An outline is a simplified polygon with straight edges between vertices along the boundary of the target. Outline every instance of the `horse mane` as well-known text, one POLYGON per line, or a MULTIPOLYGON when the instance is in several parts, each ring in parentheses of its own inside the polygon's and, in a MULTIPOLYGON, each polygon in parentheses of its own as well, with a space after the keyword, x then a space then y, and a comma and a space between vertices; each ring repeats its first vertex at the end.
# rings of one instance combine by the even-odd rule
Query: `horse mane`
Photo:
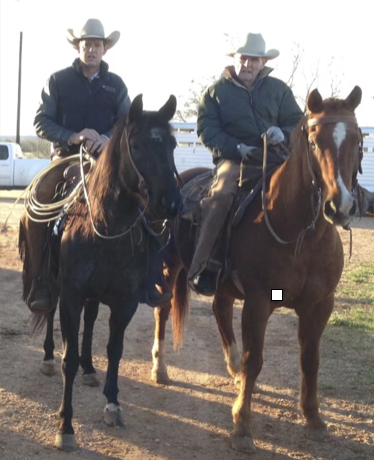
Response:
MULTIPOLYGON (((101 226, 107 227, 110 214, 110 209, 113 198, 120 184, 123 188, 125 184, 121 181, 121 175, 124 165, 125 160, 124 149, 127 149, 125 138, 125 131, 127 124, 127 116, 123 116, 116 123, 113 133, 96 162, 91 169, 89 179, 86 184, 92 219, 101 226)), ((79 220, 82 232, 86 236, 92 234, 93 230, 91 220, 89 216, 85 198, 76 204, 69 218, 69 224, 72 225, 78 217, 84 217, 79 220)))
MULTIPOLYGON (((87 183, 87 188, 92 220, 104 231, 108 228, 109 222, 112 216, 111 210, 118 197, 120 189, 126 189, 129 194, 133 194, 124 181, 124 172, 128 155, 128 140, 130 132, 140 123, 146 127, 150 124, 154 127, 158 126, 168 130, 171 134, 173 129, 169 122, 163 119, 157 111, 143 111, 141 118, 131 123, 127 115, 122 116, 116 123, 113 133, 101 154, 91 170, 89 179, 87 183)), ((69 219, 71 225, 77 217, 83 217, 80 221, 80 225, 82 233, 87 236, 92 235, 93 231, 91 220, 86 202, 87 201, 83 200, 77 203, 69 219)))

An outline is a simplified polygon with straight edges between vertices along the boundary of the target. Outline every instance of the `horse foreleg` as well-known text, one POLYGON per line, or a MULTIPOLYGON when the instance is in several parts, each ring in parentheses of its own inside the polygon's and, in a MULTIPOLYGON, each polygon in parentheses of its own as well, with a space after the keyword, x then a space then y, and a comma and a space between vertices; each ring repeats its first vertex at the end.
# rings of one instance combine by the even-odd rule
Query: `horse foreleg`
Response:
POLYGON ((107 347, 108 363, 104 393, 107 399, 107 404, 104 411, 104 420, 107 425, 112 426, 124 426, 122 414, 122 409, 117 398, 119 390, 118 387, 118 375, 119 363, 122 356, 124 335, 125 330, 132 318, 137 308, 137 302, 127 305, 122 305, 110 306, 111 312, 109 324, 110 328, 110 335, 107 347))
POLYGON ((81 307, 77 301, 73 302, 73 295, 67 300, 62 292, 60 300, 60 318, 63 346, 62 366, 61 366, 63 382, 63 395, 62 402, 59 409, 59 419, 58 431, 56 435, 55 446, 59 449, 66 451, 71 451, 77 448, 72 422, 73 412, 72 403, 73 385, 76 373, 79 367, 79 348, 78 341, 81 307))
POLYGON ((96 371, 93 365, 92 354, 92 341, 94 325, 98 315, 99 305, 98 301, 88 299, 85 301, 84 308, 84 328, 80 360, 80 364, 83 370, 83 383, 88 386, 95 387, 99 386, 100 383, 97 377, 96 371))
POLYGON ((151 380, 159 384, 170 384, 171 381, 168 375, 166 363, 165 358, 165 332, 167 320, 168 320, 171 308, 171 303, 170 306, 166 306, 162 308, 155 308, 154 312, 155 322, 155 334, 154 343, 152 349, 152 355, 153 367, 151 373, 151 380))
POLYGON ((55 362, 54 355, 54 351, 55 347, 53 335, 54 319, 55 311, 56 313, 56 307, 48 314, 47 319, 47 330, 43 348, 44 348, 45 353, 40 369, 43 374, 50 377, 56 374, 55 362))
POLYGON ((252 395, 255 385, 256 379, 262 369, 263 359, 263 349, 265 333, 267 322, 270 315, 270 308, 266 300, 258 298, 251 294, 251 306, 246 299, 244 304, 242 316, 242 334, 243 348, 241 364, 240 385, 239 394, 234 404, 232 411, 234 425, 231 440, 232 447, 242 452, 250 453, 255 451, 255 448, 250 427, 251 403, 252 395))
POLYGON ((301 380, 300 401, 300 405, 306 420, 305 430, 307 437, 318 440, 324 439, 327 435, 327 431, 326 426, 319 413, 318 390, 319 349, 321 337, 332 311, 334 302, 334 297, 332 296, 312 308, 298 311, 299 319, 298 335, 300 347, 301 380))
POLYGON ((233 312, 234 298, 225 296, 218 291, 215 295, 213 302, 213 310, 221 337, 222 344, 225 361, 227 365, 227 369, 230 374, 234 378, 236 382, 239 380, 240 368, 240 356, 237 347, 235 335, 233 329, 233 312))

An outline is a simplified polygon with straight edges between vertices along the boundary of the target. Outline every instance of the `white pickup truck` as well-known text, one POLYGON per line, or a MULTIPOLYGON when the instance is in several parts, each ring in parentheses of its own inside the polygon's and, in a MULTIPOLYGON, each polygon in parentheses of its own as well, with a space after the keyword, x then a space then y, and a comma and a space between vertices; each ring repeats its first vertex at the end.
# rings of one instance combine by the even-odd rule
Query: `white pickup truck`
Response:
POLYGON ((0 187, 4 189, 19 188, 24 188, 28 186, 32 180, 39 172, 50 164, 50 159, 25 159, 20 146, 16 143, 4 142, 0 142, 0 187))

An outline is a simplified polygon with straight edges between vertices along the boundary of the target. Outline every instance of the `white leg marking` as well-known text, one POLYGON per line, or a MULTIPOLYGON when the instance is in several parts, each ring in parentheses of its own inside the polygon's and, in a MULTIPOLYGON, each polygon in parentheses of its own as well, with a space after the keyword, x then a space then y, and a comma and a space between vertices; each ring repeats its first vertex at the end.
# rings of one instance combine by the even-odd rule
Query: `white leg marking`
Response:
POLYGON ((227 365, 228 372, 234 377, 240 372, 240 356, 237 349, 237 345, 233 342, 228 349, 224 349, 224 354, 227 365))

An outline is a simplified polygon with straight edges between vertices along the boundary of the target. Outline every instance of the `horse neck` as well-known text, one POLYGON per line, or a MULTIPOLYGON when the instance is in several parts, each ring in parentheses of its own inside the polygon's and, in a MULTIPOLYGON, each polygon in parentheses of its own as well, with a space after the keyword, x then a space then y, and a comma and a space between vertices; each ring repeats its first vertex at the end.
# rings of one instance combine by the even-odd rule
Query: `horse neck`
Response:
POLYGON ((307 153, 304 147, 298 151, 294 151, 287 160, 278 170, 272 178, 269 190, 267 194, 268 209, 272 209, 273 219, 278 217, 282 225, 287 225, 295 231, 295 226, 300 226, 300 228, 304 228, 310 224, 314 218, 315 209, 313 209, 312 200, 312 183, 313 179, 309 167, 307 153))

